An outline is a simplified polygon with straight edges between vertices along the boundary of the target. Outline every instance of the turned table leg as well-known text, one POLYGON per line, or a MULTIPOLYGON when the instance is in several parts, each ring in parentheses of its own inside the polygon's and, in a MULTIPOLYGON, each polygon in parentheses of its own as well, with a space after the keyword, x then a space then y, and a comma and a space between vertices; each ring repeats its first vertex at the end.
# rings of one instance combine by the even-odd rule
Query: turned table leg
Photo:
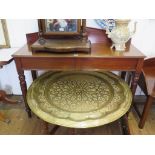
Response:
MULTIPOLYGON (((140 75, 141 72, 137 72, 133 73, 131 84, 131 89, 133 97, 134 97, 136 90, 138 82, 140 75)), ((121 78, 124 79, 125 79, 126 74, 127 73, 123 71, 121 74, 121 78)), ((128 82, 129 85, 130 83, 130 81, 126 81, 128 82)))
POLYGON ((19 58, 14 58, 16 65, 17 72, 19 77, 20 85, 23 97, 26 110, 28 114, 28 117, 31 117, 31 110, 28 105, 27 102, 26 96, 27 92, 27 87, 25 79, 24 70, 22 67, 21 59, 19 58))
POLYGON ((21 88, 24 101, 26 110, 28 114, 28 117, 31 117, 31 111, 27 103, 26 95, 27 93, 27 87, 25 79, 24 71, 22 70, 18 71, 18 72, 20 83, 21 88))
POLYGON ((140 75, 140 73, 139 72, 135 72, 132 78, 131 87, 131 89, 133 96, 134 97, 136 90, 138 82, 140 75))
MULTIPOLYGON (((133 75, 131 85, 131 89, 133 97, 133 101, 132 102, 134 101, 134 98, 136 90, 138 83, 138 82, 141 72, 137 72, 133 73, 133 75)), ((136 104, 133 103, 132 105, 134 108, 134 109, 140 118, 140 116, 141 116, 138 108, 136 104)))

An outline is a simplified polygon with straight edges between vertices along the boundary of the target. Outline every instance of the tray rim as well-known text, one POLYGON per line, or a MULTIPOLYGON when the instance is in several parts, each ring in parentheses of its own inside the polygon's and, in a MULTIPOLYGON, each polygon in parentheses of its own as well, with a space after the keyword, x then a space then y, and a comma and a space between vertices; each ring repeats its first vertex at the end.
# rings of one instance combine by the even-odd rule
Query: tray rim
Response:
MULTIPOLYGON (((50 115, 50 114, 45 112, 38 108, 36 109, 37 108, 31 105, 34 105, 29 103, 31 102, 35 102, 29 99, 29 95, 31 94, 33 82, 31 85, 27 94, 27 102, 30 108, 33 112, 34 113, 39 117, 45 121, 49 123, 58 125, 66 127, 77 128, 88 128, 100 126, 110 123, 117 120, 123 116, 129 109, 131 105, 132 99, 132 94, 130 89, 126 82, 121 79, 119 79, 120 81, 121 80, 128 90, 128 98, 129 100, 126 108, 124 110, 123 108, 120 110, 113 113, 111 113, 105 116, 111 115, 110 116, 108 119, 103 118, 99 118, 94 120, 92 118, 90 121, 90 119, 82 121, 75 121, 68 119, 64 118, 60 118, 53 116, 55 115, 50 115)), ((40 76, 39 78, 41 78, 46 75, 45 74, 55 73, 59 73, 62 71, 54 72, 50 72, 52 71, 48 72, 47 72, 40 76)), ((99 72, 102 73, 107 73, 114 77, 118 78, 118 76, 110 72, 99 72)), ((87 72, 85 71, 79 71, 82 72, 87 72)), ((71 72, 75 72, 77 71, 73 71, 71 72)), ((34 80, 37 81, 38 79, 34 80)), ((69 72, 68 70, 67 72, 69 72)))

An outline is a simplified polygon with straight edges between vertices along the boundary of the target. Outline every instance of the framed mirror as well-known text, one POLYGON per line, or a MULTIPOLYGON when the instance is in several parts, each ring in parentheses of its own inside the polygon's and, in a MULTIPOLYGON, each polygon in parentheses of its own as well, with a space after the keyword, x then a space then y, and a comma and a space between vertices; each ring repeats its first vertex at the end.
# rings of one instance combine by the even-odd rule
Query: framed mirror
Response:
POLYGON ((9 48, 10 47, 10 43, 9 40, 7 27, 6 20, 4 19, 0 19, 0 48, 9 48))
POLYGON ((46 20, 41 20, 42 27, 43 31, 43 33, 51 35, 53 34, 54 35, 65 35, 80 34, 81 22, 81 20, 73 19, 44 19, 46 20))
POLYGON ((91 43, 88 39, 88 37, 86 31, 86 19, 38 19, 39 33, 39 39, 31 45, 31 49, 33 53, 40 52, 51 52, 60 53, 79 52, 83 51, 84 52, 89 53, 91 50, 91 43))
POLYGON ((86 20, 84 19, 39 19, 38 21, 40 36, 44 38, 55 38, 72 37, 78 37, 87 38, 85 30, 86 26, 86 20))

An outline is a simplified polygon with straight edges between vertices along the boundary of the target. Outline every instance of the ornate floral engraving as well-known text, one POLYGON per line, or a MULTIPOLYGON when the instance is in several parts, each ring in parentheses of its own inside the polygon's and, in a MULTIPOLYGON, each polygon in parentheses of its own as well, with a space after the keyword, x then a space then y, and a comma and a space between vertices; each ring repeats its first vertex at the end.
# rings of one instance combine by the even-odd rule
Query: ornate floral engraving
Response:
POLYGON ((98 109, 100 108, 108 102, 112 96, 109 86, 102 80, 97 78, 91 77, 93 76, 89 77, 87 74, 84 78, 84 74, 83 76, 83 80, 76 75, 70 75, 70 77, 68 78, 63 78, 63 77, 57 81, 51 84, 49 89, 48 92, 50 102, 59 108, 60 108, 67 111, 78 112, 87 112, 93 110, 93 111, 98 109), (87 79, 89 80, 85 80, 86 77, 86 79, 89 78, 87 79))

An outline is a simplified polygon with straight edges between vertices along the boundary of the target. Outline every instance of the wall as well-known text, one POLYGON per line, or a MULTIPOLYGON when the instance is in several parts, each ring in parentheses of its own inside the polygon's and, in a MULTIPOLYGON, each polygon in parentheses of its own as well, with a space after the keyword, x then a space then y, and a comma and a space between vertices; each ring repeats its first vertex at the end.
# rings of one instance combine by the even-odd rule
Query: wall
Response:
POLYGON ((149 19, 151 20, 138 20, 136 34, 133 36, 132 43, 133 44, 140 50, 148 57, 150 57, 155 56, 155 19, 153 20, 149 19))
POLYGON ((24 44, 26 43, 26 38, 25 34, 28 33, 34 32, 38 31, 38 27, 37 20, 24 20, 20 19, 22 20, 7 20, 7 24, 8 28, 9 37, 11 45, 11 47, 20 47, 24 44))
MULTIPOLYGON (((132 43, 146 55, 150 57, 151 56, 155 56, 155 28, 154 30, 155 24, 155 20, 138 20, 137 29, 136 34, 133 36, 132 43)), ((25 35, 26 33, 30 33, 38 31, 38 29, 37 20, 33 19, 29 20, 7 20, 7 23, 11 47, 19 47, 23 46, 26 42, 26 38, 25 35)), ((12 94, 10 93, 17 94, 21 94, 18 77, 16 70, 15 64, 13 61, 12 63, 6 66, 3 67, 5 68, 0 69, 0 89, 3 89, 7 91, 7 93, 12 94)), ((26 79, 28 88, 32 81, 31 75, 29 71, 25 71, 26 79)), ((88 20, 86 24, 90 27, 98 27, 94 21, 92 20, 88 20)), ((138 90, 138 93, 140 93, 140 90, 138 90)))
MULTIPOLYGON (((9 36, 11 47, 19 47, 19 48, 25 44, 26 43, 26 39, 25 34, 28 33, 34 32, 38 31, 38 27, 37 20, 33 20, 33 19, 31 20, 7 20, 7 24, 9 36)), ((18 77, 16 70, 15 63, 13 62, 11 62, 11 64, 5 66, 1 69, 0 70, 0 89, 3 89, 7 91, 7 93, 12 94, 21 94, 21 92, 18 77)), ((31 75, 29 71, 25 71, 26 79, 28 86, 31 84, 32 80, 31 75)))

